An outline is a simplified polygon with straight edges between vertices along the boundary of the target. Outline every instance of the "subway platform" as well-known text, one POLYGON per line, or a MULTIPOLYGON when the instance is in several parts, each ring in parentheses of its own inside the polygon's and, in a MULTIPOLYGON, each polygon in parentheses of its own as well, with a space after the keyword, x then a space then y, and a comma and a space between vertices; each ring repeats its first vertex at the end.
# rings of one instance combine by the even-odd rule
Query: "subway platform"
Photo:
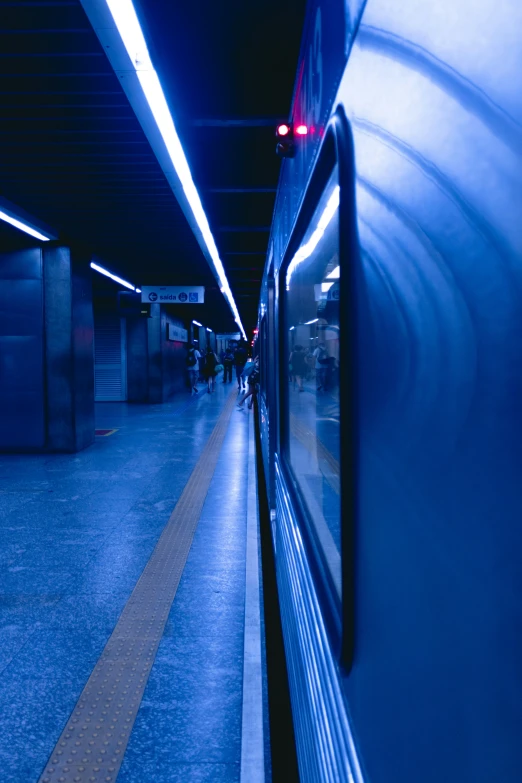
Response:
POLYGON ((4 783, 95 783, 99 781, 126 783, 233 783, 256 783, 270 779, 261 576, 257 510, 253 414, 235 410, 236 388, 218 383, 215 394, 179 397, 165 405, 96 404, 96 444, 82 452, 68 455, 0 455, 0 780, 4 783))

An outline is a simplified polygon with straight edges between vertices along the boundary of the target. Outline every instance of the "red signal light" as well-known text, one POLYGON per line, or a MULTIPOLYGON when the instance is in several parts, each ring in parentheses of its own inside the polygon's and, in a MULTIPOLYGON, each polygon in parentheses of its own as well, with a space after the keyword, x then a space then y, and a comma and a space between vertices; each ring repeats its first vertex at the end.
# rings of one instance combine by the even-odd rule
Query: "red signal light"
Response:
POLYGON ((277 127, 277 135, 280 136, 287 136, 290 132, 290 127, 286 124, 282 124, 277 127))
POLYGON ((305 124, 301 124, 296 127, 295 132, 297 134, 303 136, 308 134, 308 128, 305 124))

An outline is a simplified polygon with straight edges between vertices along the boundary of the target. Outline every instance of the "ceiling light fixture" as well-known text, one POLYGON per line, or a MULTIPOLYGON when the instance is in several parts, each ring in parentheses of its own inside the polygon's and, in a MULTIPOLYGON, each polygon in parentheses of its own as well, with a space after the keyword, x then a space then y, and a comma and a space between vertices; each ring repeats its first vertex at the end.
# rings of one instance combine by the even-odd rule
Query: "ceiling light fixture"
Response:
MULTIPOLYGON (((245 339, 246 335, 217 248, 188 164, 157 74, 153 66, 135 9, 131 0, 105 0, 137 76, 157 126, 176 172, 213 264, 220 286, 245 339)), ((84 7, 89 4, 83 0, 84 7)))
POLYGON ((91 268, 103 275, 122 285, 127 288, 133 291, 137 291, 133 285, 117 276, 95 263, 91 262, 90 264, 91 268))
POLYGON ((327 279, 339 279, 340 277, 340 266, 336 266, 327 276, 327 279))
MULTIPOLYGON (((308 241, 298 249, 288 267, 286 277, 286 288, 289 289, 291 278, 297 266, 312 255, 323 236, 327 228, 337 211, 340 201, 340 187, 336 185, 320 217, 316 228, 308 241)), ((332 279, 335 270, 326 277, 332 279)))
POLYGON ((52 238, 35 229, 31 226, 15 217, 7 212, 0 210, 0 219, 10 224, 16 228, 42 241, 48 241, 52 238))
POLYGON ((200 327, 202 327, 202 324, 199 322, 195 320, 192 320, 192 323, 197 326, 200 327))

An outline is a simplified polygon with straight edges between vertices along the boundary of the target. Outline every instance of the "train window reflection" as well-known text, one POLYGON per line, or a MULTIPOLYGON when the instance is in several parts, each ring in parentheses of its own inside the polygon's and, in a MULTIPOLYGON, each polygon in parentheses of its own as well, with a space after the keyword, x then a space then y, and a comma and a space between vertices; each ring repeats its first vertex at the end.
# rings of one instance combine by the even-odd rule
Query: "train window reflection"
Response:
POLYGON ((283 357, 288 382, 286 456, 310 516, 339 593, 341 580, 340 549, 340 453, 339 362, 340 265, 339 256, 339 191, 337 171, 334 171, 317 207, 301 245, 287 267, 285 301, 285 328, 286 350, 283 357))

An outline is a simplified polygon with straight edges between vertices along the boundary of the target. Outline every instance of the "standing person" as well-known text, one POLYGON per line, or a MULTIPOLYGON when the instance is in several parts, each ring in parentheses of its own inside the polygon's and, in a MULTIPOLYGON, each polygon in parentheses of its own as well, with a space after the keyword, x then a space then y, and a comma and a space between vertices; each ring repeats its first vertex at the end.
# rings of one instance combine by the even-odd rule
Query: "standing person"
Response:
POLYGON ((189 381, 191 389, 191 395, 194 393, 198 394, 197 384, 199 377, 199 363, 201 356, 195 345, 189 345, 186 360, 186 364, 189 381))
POLYGON ((303 378, 306 374, 306 360, 304 351, 302 345, 296 345, 290 355, 289 362, 292 367, 292 372, 297 382, 299 392, 304 392, 303 383, 303 378))
POLYGON ((227 375, 231 383, 232 381, 232 370, 234 362, 234 353, 229 346, 224 352, 223 362, 224 370, 224 376, 223 383, 227 383, 227 375))
POLYGON ((314 351, 313 354, 315 360, 317 389, 318 391, 326 387, 326 379, 329 360, 328 354, 324 342, 320 342, 314 351))
POLYGON ((249 397, 253 398, 248 402, 248 407, 251 408, 260 376, 259 367, 259 359, 257 356, 254 361, 254 366, 247 379, 248 385, 248 390, 238 399, 237 407, 239 410, 243 410, 243 402, 249 397))
POLYGON ((247 352, 242 340, 242 342, 237 346, 234 356, 234 362, 236 371, 236 375, 238 386, 238 391, 246 388, 244 380, 242 377, 243 372, 247 359, 247 352))
POLYGON ((217 374, 216 367, 218 364, 218 360, 216 355, 209 346, 206 351, 205 358, 205 362, 203 370, 204 376, 207 383, 208 393, 214 392, 215 378, 217 374))

